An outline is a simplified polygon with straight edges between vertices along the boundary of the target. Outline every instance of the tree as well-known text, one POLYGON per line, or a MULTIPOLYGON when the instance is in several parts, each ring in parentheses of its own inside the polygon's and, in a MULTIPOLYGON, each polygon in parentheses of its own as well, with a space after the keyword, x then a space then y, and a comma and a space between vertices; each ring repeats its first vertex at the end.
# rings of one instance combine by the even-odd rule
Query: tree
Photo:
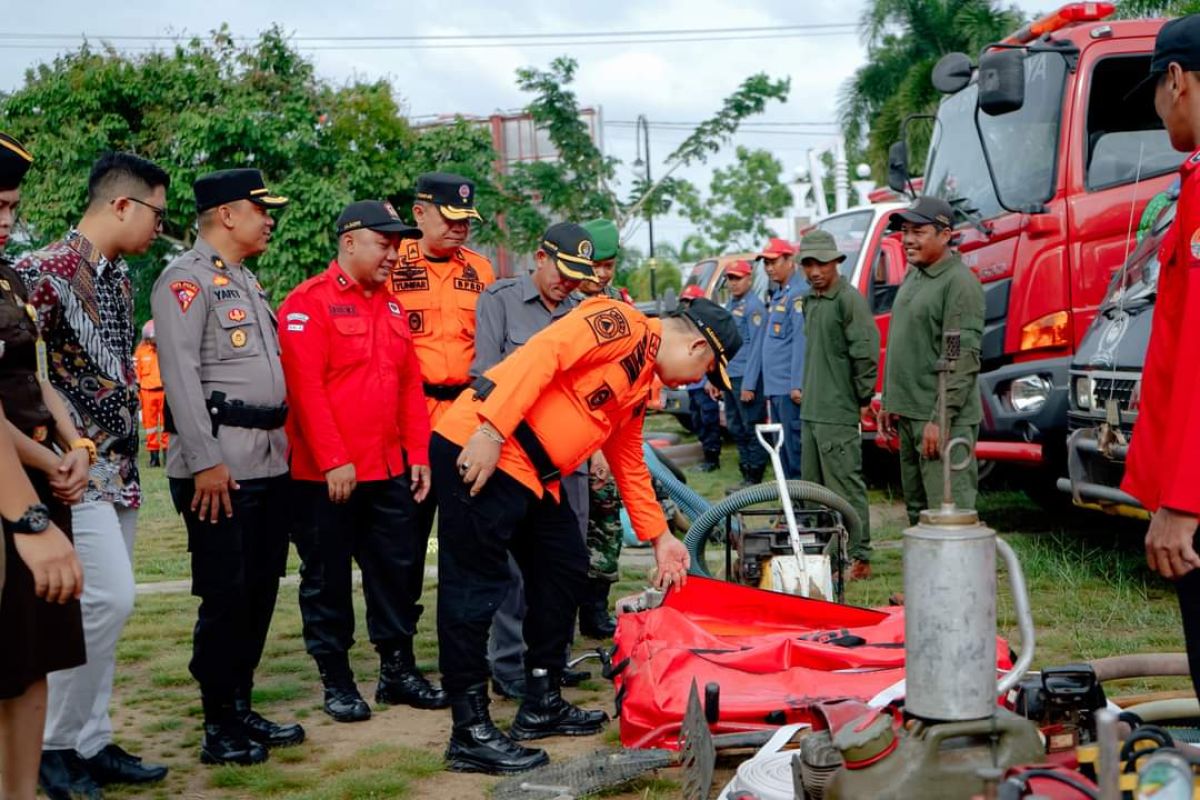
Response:
POLYGON ((736 150, 736 162, 728 166, 714 170, 707 201, 686 204, 685 208, 688 218, 699 227, 709 252, 722 252, 731 249, 747 249, 776 234, 765 224, 768 218, 781 216, 793 203, 791 192, 781 181, 783 166, 772 154, 762 149, 751 150, 740 145, 736 150))
MULTIPOLYGON (((910 114, 933 113, 940 97, 931 82, 932 69, 942 55, 960 50, 975 59, 986 45, 999 40, 1020 26, 1024 17, 1014 5, 1003 9, 993 0, 870 0, 861 18, 860 29, 868 51, 868 59, 843 86, 840 93, 840 113, 848 143, 867 139, 866 155, 877 181, 886 177, 886 158, 889 145, 900 138, 902 122, 910 114)), ((915 165, 923 164, 927 140, 917 140, 910 161, 915 165)))
POLYGON ((1200 12, 1200 0, 1119 0, 1117 10, 1117 16, 1124 18, 1171 17, 1200 12))
MULTIPOLYGON (((173 177, 167 200, 169 222, 162 240, 147 256, 132 263, 139 321, 148 315, 148 290, 172 253, 191 244, 195 234, 192 183, 200 174, 220 168, 251 166, 262 169, 271 187, 293 199, 292 205, 280 213, 271 248, 254 265, 258 275, 275 300, 301 280, 323 268, 336 248, 332 222, 350 200, 383 196, 412 184, 417 173, 450 163, 487 185, 479 200, 487 213, 499 202, 489 180, 494 155, 487 131, 463 123, 416 133, 401 114, 388 81, 360 82, 337 86, 317 78, 312 63, 297 52, 277 27, 264 32, 258 40, 241 47, 224 27, 205 39, 196 38, 169 51, 132 55, 84 44, 79 50, 27 71, 24 86, 2 100, 2 127, 27 143, 37 160, 24 185, 23 215, 30 246, 40 246, 64 234, 84 211, 86 178, 92 161, 105 150, 127 150, 159 162, 173 177)), ((494 238, 498 232, 484 225, 481 236, 494 238)))

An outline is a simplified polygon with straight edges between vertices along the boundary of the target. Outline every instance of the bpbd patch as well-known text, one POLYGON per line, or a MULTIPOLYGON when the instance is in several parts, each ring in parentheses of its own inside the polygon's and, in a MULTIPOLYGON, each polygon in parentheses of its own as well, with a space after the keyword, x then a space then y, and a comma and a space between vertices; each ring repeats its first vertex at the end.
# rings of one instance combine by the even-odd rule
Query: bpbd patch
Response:
POLYGON ((629 336, 631 331, 628 321, 620 311, 615 308, 611 308, 589 315, 585 318, 598 344, 601 344, 629 336))

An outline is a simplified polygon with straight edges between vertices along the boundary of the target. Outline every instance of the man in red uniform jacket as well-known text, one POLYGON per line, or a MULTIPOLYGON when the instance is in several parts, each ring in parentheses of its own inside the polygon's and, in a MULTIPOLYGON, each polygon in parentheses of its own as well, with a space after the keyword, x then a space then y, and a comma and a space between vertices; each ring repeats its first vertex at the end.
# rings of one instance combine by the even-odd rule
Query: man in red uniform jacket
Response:
POLYGON ((420 231, 403 223, 389 203, 362 201, 348 205, 337 220, 338 256, 323 273, 304 282, 291 293, 280 309, 280 336, 290 412, 287 424, 296 500, 293 536, 302 561, 299 599, 307 651, 316 659, 325 691, 324 710, 338 722, 364 721, 372 713, 355 686, 348 659, 354 631, 350 558, 362 569, 368 633, 382 660, 375 702, 436 709, 448 705, 443 691, 430 685, 414 664, 413 643, 422 583, 402 580, 408 566, 423 555, 423 538, 416 536, 417 505, 429 491, 428 445, 430 429, 419 368, 405 311, 384 287, 403 238, 419 238, 420 231))
POLYGON ((1194 366, 1200 359, 1200 329, 1195 320, 1200 311, 1200 148, 1200 39, 1200 14, 1169 21, 1158 33, 1149 79, 1156 81, 1154 103, 1175 149, 1191 153, 1181 167, 1181 185, 1175 219, 1158 255, 1161 266, 1157 304, 1143 376, 1141 407, 1122 487, 1154 514, 1145 541, 1148 565, 1166 578, 1176 580, 1193 683, 1200 693, 1200 572, 1195 537, 1200 514, 1200 443, 1196 441, 1200 425, 1200 385, 1194 366))

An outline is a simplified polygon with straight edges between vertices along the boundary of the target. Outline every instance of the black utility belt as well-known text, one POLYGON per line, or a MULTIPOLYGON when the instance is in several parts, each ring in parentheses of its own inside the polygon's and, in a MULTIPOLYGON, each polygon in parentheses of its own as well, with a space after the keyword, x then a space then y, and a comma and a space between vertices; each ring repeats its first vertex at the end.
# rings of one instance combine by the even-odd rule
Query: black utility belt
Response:
POLYGON ((457 399, 471 384, 467 383, 457 384, 439 384, 423 383, 423 390, 426 397, 440 401, 451 401, 457 399))
MULTIPOLYGON (((212 436, 216 436, 221 426, 227 426, 254 429, 275 430, 284 426, 288 415, 288 407, 286 403, 279 406, 261 406, 249 405, 240 400, 229 400, 224 392, 214 391, 205 404, 210 417, 212 428, 212 436)), ((169 400, 164 417, 164 430, 168 433, 177 433, 169 400)))

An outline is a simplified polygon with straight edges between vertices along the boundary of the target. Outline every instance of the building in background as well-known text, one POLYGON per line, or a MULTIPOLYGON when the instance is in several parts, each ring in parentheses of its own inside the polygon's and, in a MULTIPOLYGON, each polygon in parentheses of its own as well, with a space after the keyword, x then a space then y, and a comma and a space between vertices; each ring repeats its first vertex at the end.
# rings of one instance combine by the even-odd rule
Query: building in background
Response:
MULTIPOLYGON (((411 124, 417 131, 439 125, 449 125, 460 119, 489 128, 494 149, 498 156, 496 165, 498 173, 507 174, 516 163, 557 161, 559 155, 546 130, 538 128, 529 114, 523 111, 499 111, 487 116, 461 115, 440 115, 410 119, 411 124)), ((502 247, 480 246, 477 248, 491 259, 498 277, 520 275, 533 269, 533 254, 516 254, 502 247)), ((602 112, 599 106, 580 109, 580 117, 600 152, 604 152, 602 112)), ((503 227, 504 222, 502 217, 495 221, 503 227)))

